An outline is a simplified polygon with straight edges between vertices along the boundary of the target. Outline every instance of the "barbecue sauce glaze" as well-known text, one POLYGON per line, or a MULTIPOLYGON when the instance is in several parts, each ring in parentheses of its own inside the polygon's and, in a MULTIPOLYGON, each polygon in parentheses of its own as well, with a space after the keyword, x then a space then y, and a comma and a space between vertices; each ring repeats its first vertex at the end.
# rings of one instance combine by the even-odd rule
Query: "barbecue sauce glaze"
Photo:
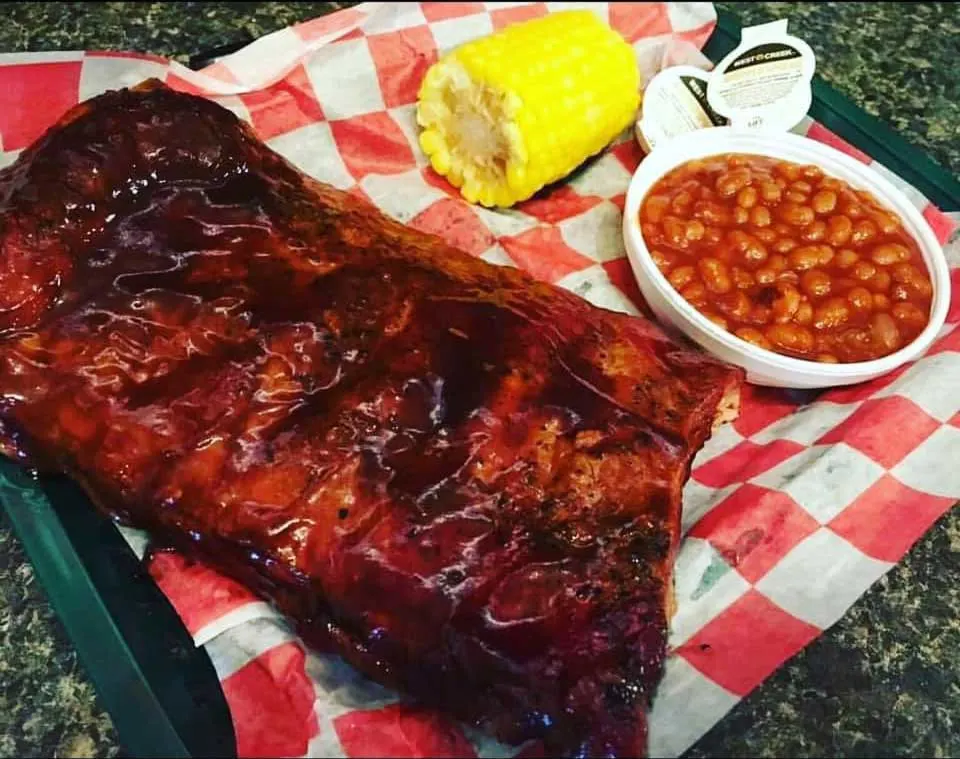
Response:
POLYGON ((243 581, 295 620, 305 640, 334 649, 369 675, 512 742, 542 738, 551 754, 636 755, 645 752, 645 709, 660 677, 666 642, 666 601, 678 536, 681 489, 723 394, 740 380, 739 373, 671 341, 646 321, 604 311, 513 269, 493 267, 384 217, 356 197, 319 184, 271 152, 225 108, 154 84, 106 94, 76 108, 0 175, 0 445, 6 454, 45 471, 64 472, 79 481, 102 510, 243 581))

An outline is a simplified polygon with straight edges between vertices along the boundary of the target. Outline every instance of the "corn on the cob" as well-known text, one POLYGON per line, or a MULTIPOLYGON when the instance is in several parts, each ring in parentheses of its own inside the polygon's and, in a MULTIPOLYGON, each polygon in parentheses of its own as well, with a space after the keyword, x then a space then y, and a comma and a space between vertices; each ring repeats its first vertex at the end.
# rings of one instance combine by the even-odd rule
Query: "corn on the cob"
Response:
POLYGON ((589 11, 564 11, 507 27, 498 33, 464 44, 446 55, 429 69, 420 88, 416 119, 422 128, 420 143, 435 170, 459 188, 468 202, 505 208, 528 198, 547 184, 563 178, 590 156, 600 151, 634 120, 638 105, 639 74, 633 50, 623 38, 589 11))

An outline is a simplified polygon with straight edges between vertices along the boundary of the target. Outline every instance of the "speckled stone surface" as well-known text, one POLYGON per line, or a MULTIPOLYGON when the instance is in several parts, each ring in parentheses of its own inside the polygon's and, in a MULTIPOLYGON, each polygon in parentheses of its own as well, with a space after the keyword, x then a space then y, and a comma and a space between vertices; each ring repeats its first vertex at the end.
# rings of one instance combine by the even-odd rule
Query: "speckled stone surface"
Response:
POLYGON ((116 756, 117 737, 110 719, 99 706, 89 679, 78 663, 75 652, 53 612, 18 541, 4 519, 0 524, 0 756, 116 756))
POLYGON ((311 2, 289 3, 249 2, 101 2, 79 3, 51 2, 22 3, 0 2, 0 13, 5 21, 0 26, 0 51, 103 50, 133 50, 161 55, 186 63, 193 54, 210 48, 258 37, 289 25, 322 15, 338 8, 356 4, 351 2, 311 2))
MULTIPOLYGON (((911 551, 906 558, 860 600, 843 619, 744 700, 693 749, 688 756, 960 756, 960 510, 954 508, 911 551)), ((956 40, 960 31, 960 5, 945 3, 717 3, 751 23, 788 16, 792 31, 808 41, 818 53, 818 73, 868 112, 881 117, 952 172, 960 175, 960 86, 955 76, 956 40)), ((113 756, 119 752, 118 738, 102 709, 15 536, 0 522, 0 756, 113 756)), ((85 49, 138 50, 187 60, 198 51, 255 37, 348 3, 0 3, 0 51, 85 49)))

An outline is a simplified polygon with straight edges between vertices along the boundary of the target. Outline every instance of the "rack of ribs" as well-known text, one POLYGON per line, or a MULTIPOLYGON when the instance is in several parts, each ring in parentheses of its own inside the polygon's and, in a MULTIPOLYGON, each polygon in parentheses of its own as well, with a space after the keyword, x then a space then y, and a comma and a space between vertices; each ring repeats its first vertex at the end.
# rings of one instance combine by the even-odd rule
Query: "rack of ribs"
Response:
POLYGON ((0 451, 40 471, 67 474, 107 514, 238 579, 289 616, 306 642, 331 646, 363 673, 511 743, 540 738, 552 754, 637 756, 646 750, 645 712, 661 676, 672 595, 672 567, 679 540, 681 492, 694 456, 718 419, 735 410, 742 373, 672 340, 646 319, 609 312, 513 268, 493 266, 383 216, 363 200, 310 179, 259 141, 248 127, 220 105, 152 83, 102 95, 74 108, 0 175, 0 451))

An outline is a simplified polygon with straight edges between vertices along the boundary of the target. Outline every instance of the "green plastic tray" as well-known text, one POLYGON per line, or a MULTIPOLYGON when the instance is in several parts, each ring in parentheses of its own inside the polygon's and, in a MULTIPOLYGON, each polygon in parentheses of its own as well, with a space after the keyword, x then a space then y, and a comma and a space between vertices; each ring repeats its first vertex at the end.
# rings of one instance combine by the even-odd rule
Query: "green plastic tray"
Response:
POLYGON ((83 492, 64 477, 35 478, 9 460, 0 460, 0 499, 8 519, 20 539, 53 606, 75 646, 105 708, 112 715, 124 752, 139 757, 236 756, 231 717, 214 669, 204 649, 197 648, 176 613, 110 520, 96 512, 83 492))
MULTIPOLYGON (((63 478, 34 478, 11 462, 0 459, 0 502, 22 543, 55 610, 62 621, 106 709, 110 712, 125 751, 137 757, 233 756, 236 752, 231 720, 214 670, 204 650, 196 648, 175 612, 110 522, 98 514, 80 489, 63 478)), ((844 139, 881 162, 920 190, 943 210, 960 210, 960 185, 947 172, 881 122, 867 114, 822 81, 814 79, 811 115, 844 139)), ((716 30, 704 50, 716 62, 738 43, 740 26, 735 17, 721 11, 716 30)))

